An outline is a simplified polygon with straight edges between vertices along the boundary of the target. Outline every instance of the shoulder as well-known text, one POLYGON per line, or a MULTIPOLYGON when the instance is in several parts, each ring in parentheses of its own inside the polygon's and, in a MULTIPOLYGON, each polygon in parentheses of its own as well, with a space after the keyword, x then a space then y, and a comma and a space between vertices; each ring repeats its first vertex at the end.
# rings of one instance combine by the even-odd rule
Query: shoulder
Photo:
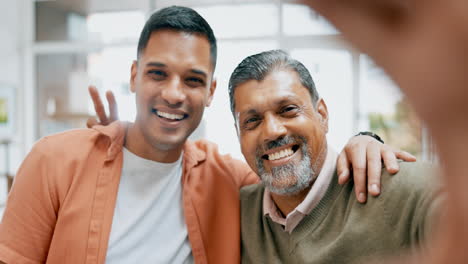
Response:
POLYGON ((424 162, 415 162, 411 163, 403 162, 399 163, 400 168, 399 172, 393 175, 389 173, 384 169, 382 173, 382 191, 381 195, 384 197, 388 196, 394 200, 394 195, 404 196, 409 195, 420 195, 435 189, 439 187, 439 178, 438 180, 439 169, 436 165, 424 162))
POLYGON ((34 146, 31 152, 34 153, 39 153, 46 156, 54 158, 58 158, 63 159, 69 157, 75 157, 81 153, 84 154, 90 151, 95 145, 98 139, 100 134, 98 131, 91 129, 76 129, 52 135, 47 136, 39 140, 34 146))
POLYGON ((192 141, 188 141, 188 144, 192 144, 192 148, 198 149, 197 150, 202 152, 208 157, 221 157, 226 160, 229 160, 234 159, 228 154, 221 154, 219 151, 218 145, 216 143, 209 141, 205 139, 201 139, 201 140, 192 141))
POLYGON ((259 183, 242 187, 240 191, 240 201, 241 215, 241 219, 252 219, 255 215, 259 214, 263 214, 263 198, 265 189, 263 184, 259 183))
POLYGON ((210 164, 212 166, 222 169, 228 169, 232 173, 238 172, 241 173, 251 172, 250 167, 244 162, 234 158, 228 154, 221 154, 219 151, 218 145, 214 143, 204 139, 191 142, 187 143, 192 145, 191 150, 195 149, 200 152, 205 156, 205 162, 210 164))
POLYGON ((433 164, 422 162, 408 163, 400 162, 400 170, 396 175, 391 175, 385 171, 382 175, 381 194, 375 198, 375 202, 383 207, 385 217, 390 224, 396 226, 402 223, 415 223, 415 226, 424 226, 426 222, 430 221, 430 214, 437 211, 438 200, 442 197, 442 188, 439 177, 439 168, 433 164))
POLYGON ((399 162, 400 169, 399 172, 393 175, 389 174, 384 168, 381 178, 381 193, 377 198, 376 196, 377 203, 383 204, 387 209, 392 208, 397 208, 401 209, 406 208, 413 208, 421 204, 430 202, 433 198, 433 196, 439 192, 441 188, 439 177, 438 178, 439 171, 438 167, 432 164, 424 162, 413 162, 415 163, 399 162))
POLYGON ((263 196, 265 188, 263 184, 259 183, 255 184, 254 184, 242 187, 240 191, 240 196, 242 201, 248 201, 259 200, 259 199, 263 200, 263 196))

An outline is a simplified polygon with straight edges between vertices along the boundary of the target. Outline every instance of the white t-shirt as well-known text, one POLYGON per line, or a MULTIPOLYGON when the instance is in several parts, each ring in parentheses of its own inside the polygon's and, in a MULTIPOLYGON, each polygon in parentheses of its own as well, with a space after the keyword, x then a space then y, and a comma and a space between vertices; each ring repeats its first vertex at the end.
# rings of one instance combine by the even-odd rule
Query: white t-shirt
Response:
POLYGON ((173 163, 160 163, 141 158, 123 148, 123 166, 112 224, 106 260, 107 264, 126 263, 193 263, 193 258, 188 238, 188 234, 183 213, 181 176, 182 178, 182 158, 173 163))

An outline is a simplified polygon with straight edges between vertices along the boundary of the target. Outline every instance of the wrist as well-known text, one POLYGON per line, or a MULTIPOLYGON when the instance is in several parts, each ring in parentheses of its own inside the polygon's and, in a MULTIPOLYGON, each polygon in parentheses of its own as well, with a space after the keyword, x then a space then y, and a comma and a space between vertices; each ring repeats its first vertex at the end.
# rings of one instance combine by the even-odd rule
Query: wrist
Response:
POLYGON ((383 144, 385 144, 383 140, 382 141, 381 137, 374 133, 369 131, 362 131, 357 134, 354 136, 358 136, 363 135, 372 137, 376 140, 382 143, 383 144))

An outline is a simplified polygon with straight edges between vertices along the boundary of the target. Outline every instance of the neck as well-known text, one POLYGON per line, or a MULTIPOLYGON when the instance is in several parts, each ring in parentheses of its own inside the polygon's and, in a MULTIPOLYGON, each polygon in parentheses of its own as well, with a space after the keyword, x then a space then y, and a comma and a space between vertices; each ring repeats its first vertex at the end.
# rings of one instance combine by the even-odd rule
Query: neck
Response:
POLYGON ((288 195, 282 195, 276 194, 272 192, 270 193, 272 198, 276 205, 283 215, 285 217, 297 207, 305 198, 311 189, 322 169, 328 152, 327 145, 328 144, 324 144, 324 146, 320 152, 316 161, 313 167, 314 168, 315 176, 308 187, 296 194, 288 195))
POLYGON ((182 152, 183 148, 183 144, 170 149, 160 147, 158 143, 150 142, 144 135, 138 125, 134 123, 128 126, 124 146, 130 151, 136 155, 142 158, 158 162, 165 163, 170 163, 174 162, 178 160, 182 152))
POLYGON ((303 190, 296 194, 292 195, 281 195, 277 194, 270 192, 272 199, 276 205, 283 215, 285 217, 297 207, 305 198, 310 190, 312 185, 311 186, 303 190))

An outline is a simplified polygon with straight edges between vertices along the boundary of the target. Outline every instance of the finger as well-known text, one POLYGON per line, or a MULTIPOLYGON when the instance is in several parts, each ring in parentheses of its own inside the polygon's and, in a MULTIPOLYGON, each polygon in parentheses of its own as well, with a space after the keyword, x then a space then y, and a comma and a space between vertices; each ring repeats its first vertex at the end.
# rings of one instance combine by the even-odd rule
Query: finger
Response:
POLYGON ((345 151, 342 151, 338 157, 337 162, 337 168, 338 180, 339 184, 344 184, 348 182, 350 178, 350 165, 345 151))
POLYGON ((106 125, 109 123, 105 112, 104 106, 97 90, 96 87, 92 86, 89 86, 88 90, 93 102, 97 117, 99 118, 101 124, 106 125))
POLYGON ((405 151, 396 151, 395 154, 397 158, 407 162, 415 162, 417 160, 416 157, 409 153, 405 151))
POLYGON ((381 150, 382 144, 378 143, 379 144, 370 144, 367 148, 367 174, 368 180, 367 178, 368 185, 367 187, 371 195, 376 196, 380 194, 381 171, 382 167, 381 154, 381 150))
POLYGON ((358 145, 352 149, 347 151, 348 158, 352 165, 352 172, 355 190, 356 196, 359 202, 363 203, 366 201, 367 195, 366 168, 366 147, 358 145))
POLYGON ((398 172, 399 170, 399 166, 395 153, 392 149, 388 148, 384 150, 382 150, 382 158, 386 169, 389 173, 394 174, 398 172))
POLYGON ((95 119, 97 118, 91 117, 93 118, 88 118, 86 123, 87 127, 88 128, 92 128, 94 126, 99 124, 99 122, 95 119))
POLYGON ((114 95, 112 91, 108 91, 106 92, 106 96, 109 106, 109 121, 112 122, 118 120, 118 109, 116 100, 114 95))

